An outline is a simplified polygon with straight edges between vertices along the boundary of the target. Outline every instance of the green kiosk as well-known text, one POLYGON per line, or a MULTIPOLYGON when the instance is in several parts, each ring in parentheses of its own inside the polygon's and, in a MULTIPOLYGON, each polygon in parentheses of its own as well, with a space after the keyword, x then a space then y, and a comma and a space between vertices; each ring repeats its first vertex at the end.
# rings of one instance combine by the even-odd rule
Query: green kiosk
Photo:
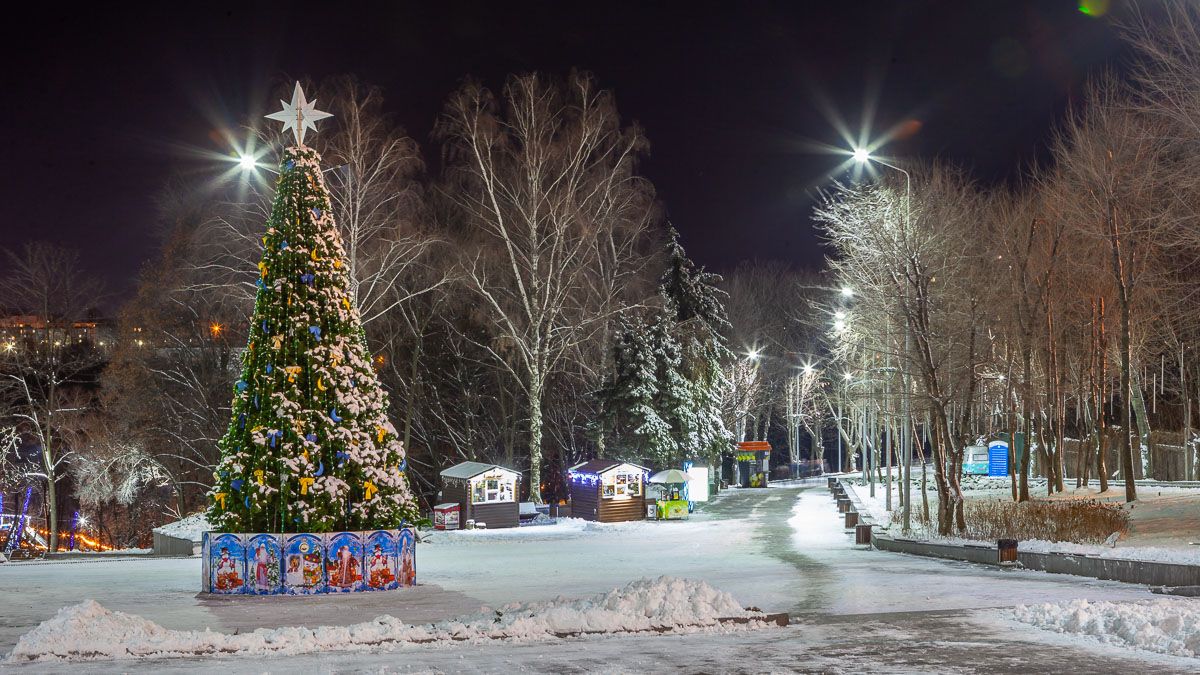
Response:
POLYGON ((689 514, 689 503, 682 495, 684 487, 692 478, 681 469, 670 469, 653 474, 647 482, 664 485, 663 497, 656 502, 656 515, 658 520, 672 520, 687 519, 689 514))

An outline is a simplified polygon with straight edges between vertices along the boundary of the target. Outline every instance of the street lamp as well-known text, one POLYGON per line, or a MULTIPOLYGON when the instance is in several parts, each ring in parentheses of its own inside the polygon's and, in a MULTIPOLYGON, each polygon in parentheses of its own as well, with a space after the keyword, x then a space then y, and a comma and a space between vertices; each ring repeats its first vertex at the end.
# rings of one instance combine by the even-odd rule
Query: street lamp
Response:
POLYGON ((257 165, 256 159, 253 155, 243 154, 238 157, 238 166, 244 171, 251 171, 255 169, 257 165))
MULTIPOLYGON (((911 431, 911 415, 909 398, 910 390, 907 363, 908 354, 911 348, 911 333, 906 319, 905 324, 905 335, 904 360, 902 364, 902 386, 904 390, 902 401, 903 410, 901 415, 903 422, 901 441, 904 466, 902 467, 903 483, 903 531, 908 532, 911 528, 911 448, 912 444, 911 431)), ((860 164, 872 161, 902 173, 906 180, 905 213, 905 226, 906 234, 911 228, 911 176, 908 171, 871 155, 868 149, 862 147, 853 149, 853 159, 860 164)), ((891 473, 889 464, 889 482, 891 473)), ((888 495, 890 501, 890 488, 888 495)))

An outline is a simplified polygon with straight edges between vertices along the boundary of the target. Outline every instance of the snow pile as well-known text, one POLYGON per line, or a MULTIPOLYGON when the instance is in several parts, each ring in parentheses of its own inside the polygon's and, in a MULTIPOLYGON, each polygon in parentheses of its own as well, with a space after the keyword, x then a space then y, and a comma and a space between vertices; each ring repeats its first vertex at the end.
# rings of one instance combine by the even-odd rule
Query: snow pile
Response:
POLYGON ((267 654, 296 654, 338 649, 362 650, 383 645, 489 639, 543 640, 576 634, 690 630, 716 626, 721 618, 763 616, 742 608, 730 595, 700 581, 661 577, 655 580, 643 579, 609 592, 584 599, 515 604, 436 624, 408 625, 386 614, 368 622, 345 626, 262 628, 249 633, 230 635, 216 632, 171 630, 138 616, 109 610, 92 600, 61 609, 58 614, 20 638, 9 657, 10 662, 59 659, 78 660, 120 659, 144 657, 180 657, 214 654, 262 655, 267 654))
POLYGON ((205 512, 198 512, 182 519, 153 529, 153 531, 164 535, 197 542, 202 541, 204 532, 213 530, 207 520, 205 512))
POLYGON ((1013 610, 1016 620, 1049 630, 1062 633, 1092 635, 1107 643, 1177 656, 1200 657, 1200 603, 1183 599, 1164 598, 1138 602, 1120 602, 1077 600, 1068 602, 1018 606, 1013 610))

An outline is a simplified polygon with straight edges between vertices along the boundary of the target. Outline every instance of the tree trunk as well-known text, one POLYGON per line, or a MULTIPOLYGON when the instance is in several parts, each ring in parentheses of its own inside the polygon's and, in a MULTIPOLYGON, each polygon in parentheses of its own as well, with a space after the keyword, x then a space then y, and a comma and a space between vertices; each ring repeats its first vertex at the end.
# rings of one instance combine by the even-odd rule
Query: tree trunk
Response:
POLYGON ((1141 378, 1134 378, 1131 394, 1131 401, 1138 431, 1139 443, 1138 455, 1140 462, 1141 478, 1158 478, 1157 472, 1152 464, 1153 447, 1150 424, 1141 384, 1141 378))
POLYGON ((528 479, 529 483, 529 500, 538 504, 542 504, 541 485, 542 439, 542 403, 541 398, 543 385, 539 373, 535 371, 532 375, 529 386, 528 394, 528 400, 530 419, 530 432, 529 449, 530 459, 528 479))
POLYGON ((42 451, 44 467, 47 476, 47 486, 45 496, 47 507, 48 552, 54 552, 58 551, 58 511, 56 477, 51 455, 47 444, 42 451))
MULTIPOLYGON (((1032 386, 1031 381, 1031 361, 1032 357, 1029 347, 1025 347, 1023 357, 1023 387, 1026 394, 1022 397, 1023 413, 1023 423, 1024 429, 1021 452, 1017 459, 1020 467, 1018 502, 1030 501, 1029 484, 1030 462, 1032 454, 1032 426, 1031 395, 1032 386)), ((1016 450, 1016 444, 1014 439, 1014 450, 1016 450)))

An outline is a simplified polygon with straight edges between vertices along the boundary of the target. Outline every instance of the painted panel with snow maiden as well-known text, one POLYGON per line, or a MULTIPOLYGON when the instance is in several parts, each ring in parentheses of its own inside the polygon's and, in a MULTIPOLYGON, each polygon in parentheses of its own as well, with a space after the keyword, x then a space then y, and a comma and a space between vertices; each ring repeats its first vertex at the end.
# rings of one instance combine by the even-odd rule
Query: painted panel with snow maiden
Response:
POLYGON ((209 590, 215 594, 243 594, 246 579, 244 542, 241 535, 228 533, 210 533, 206 555, 209 573, 209 590))
POLYGON ((321 535, 306 534, 287 534, 284 549, 284 592, 293 595, 303 595, 321 593, 326 591, 323 560, 324 556, 324 542, 321 535))
POLYGON ((260 595, 278 594, 283 592, 282 575, 282 548, 280 535, 263 533, 250 536, 246 549, 247 561, 247 592, 260 595))
POLYGON ((329 593, 351 592, 362 590, 363 550, 363 541, 359 533, 351 532, 340 532, 326 535, 326 573, 329 593))
POLYGON ((381 530, 369 533, 365 540, 364 578, 367 590, 389 590, 399 586, 396 572, 398 565, 397 537, 394 531, 381 530))
POLYGON ((415 561, 415 540, 413 528, 404 528, 399 531, 397 546, 399 559, 399 585, 407 587, 415 586, 416 582, 415 561))

